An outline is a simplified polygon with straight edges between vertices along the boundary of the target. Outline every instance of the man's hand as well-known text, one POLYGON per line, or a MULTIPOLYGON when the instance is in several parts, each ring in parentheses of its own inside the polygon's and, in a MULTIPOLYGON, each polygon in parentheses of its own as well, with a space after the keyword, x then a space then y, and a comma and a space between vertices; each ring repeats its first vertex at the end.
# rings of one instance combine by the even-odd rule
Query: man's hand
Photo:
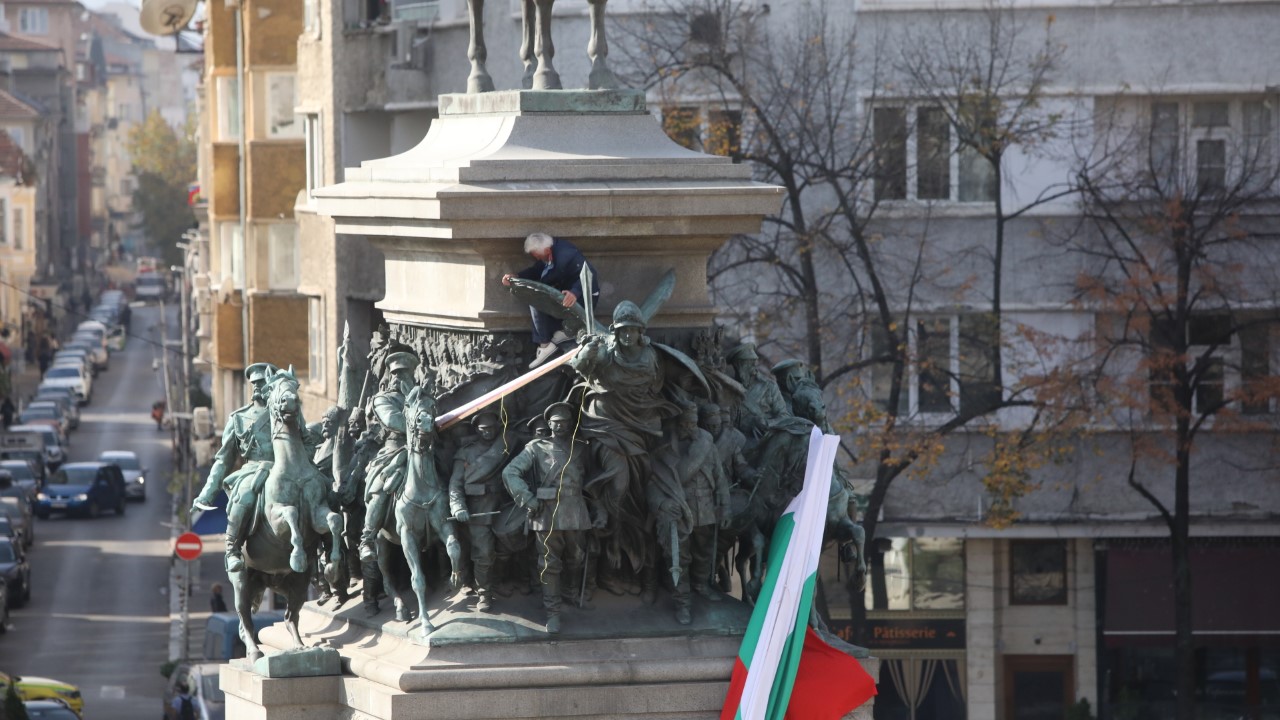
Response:
POLYGON ((454 513, 454 519, 460 522, 467 523, 470 519, 470 515, 467 509, 461 509, 454 513))
POLYGON ((509 287, 511 284, 511 280, 516 276, 511 273, 507 273, 502 276, 501 281, 503 285, 509 287))
POLYGON ((565 290, 563 293, 562 307, 569 308, 575 305, 578 299, 576 295, 571 290, 565 290))
POLYGON ((529 500, 526 506, 527 511, 532 515, 536 515, 541 509, 541 503, 536 497, 529 500))
POLYGON ((659 506, 659 512, 672 520, 677 520, 680 516, 680 506, 678 502, 672 499, 664 499, 659 506))

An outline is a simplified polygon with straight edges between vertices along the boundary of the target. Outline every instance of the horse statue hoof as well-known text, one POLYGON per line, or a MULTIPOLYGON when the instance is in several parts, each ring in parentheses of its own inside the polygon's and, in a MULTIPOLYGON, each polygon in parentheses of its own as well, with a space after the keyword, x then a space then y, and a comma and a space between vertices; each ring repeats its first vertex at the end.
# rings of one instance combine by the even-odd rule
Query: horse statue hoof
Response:
POLYGON ((435 632, 435 628, 433 624, 428 621, 424 620, 419 631, 419 638, 425 639, 435 632))
POLYGON ((323 576, 326 582, 333 586, 339 585, 339 568, 340 566, 334 563, 328 563, 324 565, 323 576))
POLYGON ((402 622, 408 622, 412 619, 410 611, 407 608, 407 606, 398 606, 396 609, 396 620, 402 622))

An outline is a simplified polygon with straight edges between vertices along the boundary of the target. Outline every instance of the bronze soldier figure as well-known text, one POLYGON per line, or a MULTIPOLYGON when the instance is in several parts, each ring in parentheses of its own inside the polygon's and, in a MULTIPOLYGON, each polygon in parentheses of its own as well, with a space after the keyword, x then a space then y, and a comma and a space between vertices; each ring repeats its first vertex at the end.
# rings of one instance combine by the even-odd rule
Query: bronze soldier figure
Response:
POLYGON ((376 559, 375 539, 387 522, 389 499, 397 495, 403 485, 406 469, 406 425, 404 413, 405 397, 413 387, 413 373, 419 364, 416 356, 408 352, 396 352, 387 357, 383 389, 372 399, 373 410, 384 431, 384 443, 367 469, 365 500, 366 507, 365 526, 361 537, 360 558, 365 561, 376 559))
POLYGON ((459 449, 455 455, 452 474, 449 483, 449 505, 454 519, 467 525, 470 536, 474 579, 478 596, 476 611, 491 610, 493 589, 491 575, 497 551, 493 526, 495 517, 506 497, 503 488, 501 470, 509 455, 505 437, 501 437, 499 417, 494 412, 481 412, 473 418, 472 424, 477 434, 459 449))

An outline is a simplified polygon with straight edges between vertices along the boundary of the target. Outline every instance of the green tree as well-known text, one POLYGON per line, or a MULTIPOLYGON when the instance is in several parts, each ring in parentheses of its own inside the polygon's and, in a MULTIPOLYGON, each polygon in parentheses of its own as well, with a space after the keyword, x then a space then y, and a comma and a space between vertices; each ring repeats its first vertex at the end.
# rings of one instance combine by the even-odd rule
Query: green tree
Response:
POLYGON ((196 178, 196 147, 194 141, 194 126, 190 120, 180 133, 167 123, 158 111, 152 111, 143 122, 130 129, 126 148, 131 158, 137 183, 133 196, 134 208, 142 215, 141 225, 150 243, 160 251, 167 262, 175 264, 181 261, 181 255, 175 244, 195 220, 187 201, 187 186, 196 178))

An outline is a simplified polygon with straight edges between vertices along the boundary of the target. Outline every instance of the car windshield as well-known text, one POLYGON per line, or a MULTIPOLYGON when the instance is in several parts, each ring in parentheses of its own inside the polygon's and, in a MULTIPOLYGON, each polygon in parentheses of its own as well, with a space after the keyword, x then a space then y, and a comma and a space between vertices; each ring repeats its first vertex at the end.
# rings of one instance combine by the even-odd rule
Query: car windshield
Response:
POLYGON ((153 275, 143 275, 137 280, 137 284, 139 287, 152 286, 159 286, 164 283, 160 277, 153 275))
POLYGON ((79 720, 79 716, 76 715, 74 711, 66 707, 54 707, 36 708, 28 707, 26 710, 28 717, 32 720, 79 720))
POLYGON ((75 466, 67 467, 63 466, 49 479, 48 483, 52 485, 83 485, 92 483, 97 475, 97 467, 79 467, 75 466))
POLYGON ((73 366, 60 366, 54 367, 47 371, 46 378, 53 378, 57 379, 64 378, 79 378, 81 374, 79 369, 73 366))
POLYGON ((123 455, 105 455, 101 457, 102 461, 111 463, 116 465, 123 470, 136 470, 140 469, 140 464, 135 456, 123 455))
POLYGON ((12 475, 15 481, 29 480, 34 478, 34 474, 28 464, 24 462, 5 461, 0 463, 0 469, 7 471, 12 475))
POLYGON ((225 699, 223 691, 219 686, 217 674, 206 674, 201 676, 200 694, 204 698, 206 702, 220 703, 224 703, 225 699))
POLYGON ((16 558, 13 546, 9 543, 0 543, 0 563, 9 563, 14 562, 16 558))
POLYGON ((21 417, 24 422, 35 419, 58 419, 58 414, 56 408, 47 406, 42 407, 29 407, 21 413, 21 417))

